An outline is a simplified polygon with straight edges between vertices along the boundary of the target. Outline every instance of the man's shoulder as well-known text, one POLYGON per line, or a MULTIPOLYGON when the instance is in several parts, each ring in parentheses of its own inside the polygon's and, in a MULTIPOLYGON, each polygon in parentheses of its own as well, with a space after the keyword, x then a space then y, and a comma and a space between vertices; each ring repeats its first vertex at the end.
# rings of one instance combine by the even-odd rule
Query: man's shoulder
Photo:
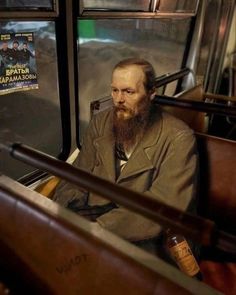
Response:
POLYGON ((96 130, 97 136, 100 136, 111 132, 111 128, 112 122, 113 112, 112 108, 107 108, 109 109, 106 109, 93 115, 90 122, 90 126, 88 126, 94 130, 96 130))
POLYGON ((193 133, 193 130, 182 120, 167 112, 162 110, 162 115, 164 127, 171 130, 172 131, 184 131, 188 132, 193 133))
POLYGON ((185 122, 169 113, 165 111, 161 110, 162 124, 161 133, 161 137, 163 141, 175 143, 176 142, 183 141, 194 142, 195 140, 194 132, 185 122))
POLYGON ((108 108, 95 114, 94 116, 93 114, 92 120, 96 122, 98 124, 104 124, 109 120, 112 118, 113 108, 109 107, 111 108, 108 108))

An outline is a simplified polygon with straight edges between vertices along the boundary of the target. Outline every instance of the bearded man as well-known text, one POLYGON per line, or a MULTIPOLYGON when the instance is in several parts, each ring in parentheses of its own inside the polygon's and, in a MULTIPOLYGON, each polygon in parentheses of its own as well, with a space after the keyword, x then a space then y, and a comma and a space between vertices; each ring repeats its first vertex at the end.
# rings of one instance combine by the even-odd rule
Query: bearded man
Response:
MULTIPOLYGON (((196 182, 197 154, 195 140, 192 130, 181 121, 162 110, 151 102, 155 94, 155 72, 150 63, 142 59, 132 58, 119 62, 114 68, 112 76, 111 91, 114 107, 99 113, 92 118, 85 135, 79 155, 75 162, 75 166, 120 185, 143 194, 144 198, 148 196, 183 210, 187 209, 195 194, 196 182)), ((85 192, 70 184, 61 182, 54 196, 54 200, 64 206, 96 222, 101 226, 134 243, 141 243, 157 237, 161 231, 161 227, 157 224, 110 201, 92 193, 85 192)))

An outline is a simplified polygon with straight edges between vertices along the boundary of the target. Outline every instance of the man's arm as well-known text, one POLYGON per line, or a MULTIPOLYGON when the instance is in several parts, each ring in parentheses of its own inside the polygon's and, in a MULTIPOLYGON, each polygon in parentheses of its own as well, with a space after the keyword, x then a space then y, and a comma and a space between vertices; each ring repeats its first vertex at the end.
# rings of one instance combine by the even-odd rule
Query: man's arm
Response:
MULTIPOLYGON (((70 207, 70 205, 75 208, 83 206, 87 202, 88 192, 79 187, 67 182, 67 181, 62 180, 59 184, 56 190, 52 199, 61 205, 65 207, 70 207)), ((95 155, 95 151, 93 143, 93 140, 95 136, 96 130, 95 125, 93 119, 89 124, 84 136, 83 141, 82 147, 80 151, 78 156, 73 164, 73 166, 77 167, 84 170, 88 172, 92 172, 94 167, 95 155)))
MULTIPOLYGON (((153 198, 180 209, 185 211, 195 196, 196 190, 197 168, 197 154, 195 140, 194 136, 189 132, 183 132, 176 137, 167 153, 165 158, 160 167, 149 189, 143 192, 153 198)), ((124 208, 120 207, 116 209, 114 209, 98 218, 97 221, 100 225, 128 240, 135 241, 147 239, 158 235, 161 230, 161 226, 143 217, 124 208)))

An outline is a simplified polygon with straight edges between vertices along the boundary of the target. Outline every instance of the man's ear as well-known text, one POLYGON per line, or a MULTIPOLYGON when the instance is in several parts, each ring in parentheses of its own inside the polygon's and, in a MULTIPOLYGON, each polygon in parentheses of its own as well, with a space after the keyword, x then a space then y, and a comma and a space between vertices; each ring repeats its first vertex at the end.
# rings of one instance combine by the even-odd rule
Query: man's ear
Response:
POLYGON ((153 90, 149 91, 151 92, 150 99, 151 100, 153 100, 156 95, 156 92, 154 88, 153 90))

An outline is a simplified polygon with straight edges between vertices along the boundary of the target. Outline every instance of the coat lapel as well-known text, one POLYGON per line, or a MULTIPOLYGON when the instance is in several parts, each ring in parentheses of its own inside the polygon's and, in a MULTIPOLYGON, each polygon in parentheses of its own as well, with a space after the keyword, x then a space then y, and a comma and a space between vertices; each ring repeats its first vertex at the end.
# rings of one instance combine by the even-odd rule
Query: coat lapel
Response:
POLYGON ((137 152, 132 154, 129 160, 121 172, 117 180, 117 183, 119 183, 122 179, 130 177, 134 175, 153 168, 153 164, 152 163, 149 159, 145 151, 146 150, 140 150, 137 152))
POLYGON ((97 150, 98 156, 101 160, 103 166, 106 171, 110 181, 115 182, 116 174, 115 164, 114 149, 114 141, 109 133, 105 135, 96 139, 95 140, 95 145, 97 150))

